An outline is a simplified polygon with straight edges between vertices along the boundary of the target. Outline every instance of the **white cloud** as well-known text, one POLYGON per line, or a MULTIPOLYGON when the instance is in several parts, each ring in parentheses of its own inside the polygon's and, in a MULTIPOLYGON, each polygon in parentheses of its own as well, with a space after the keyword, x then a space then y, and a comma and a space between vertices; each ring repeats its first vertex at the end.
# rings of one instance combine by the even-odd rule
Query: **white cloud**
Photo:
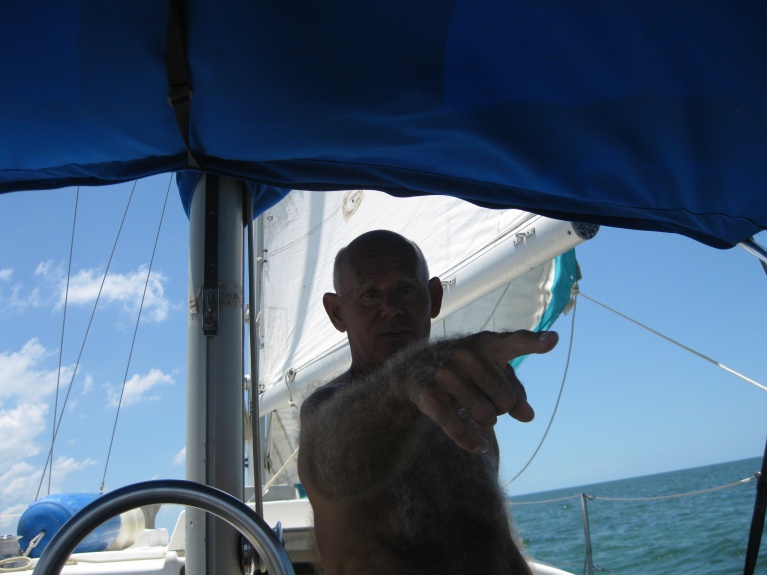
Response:
POLYGON ((18 460, 38 454, 41 448, 36 439, 46 428, 45 416, 47 415, 49 406, 43 403, 22 403, 10 409, 0 409, 0 435, 3 439, 0 443, 0 460, 5 462, 18 460))
POLYGON ((21 284, 17 284, 12 287, 9 302, 9 306, 19 311, 23 311, 27 308, 34 308, 41 307, 44 303, 41 296, 41 291, 37 286, 28 292, 24 293, 24 286, 21 284))
POLYGON ((96 269, 82 270, 70 278, 68 295, 66 292, 66 284, 63 280, 59 284, 59 299, 57 307, 63 306, 65 294, 69 303, 75 305, 85 305, 93 303, 97 297, 101 288, 101 294, 100 301, 107 304, 115 302, 122 304, 125 309, 132 313, 138 311, 146 284, 146 292, 142 315, 158 322, 166 319, 170 305, 169 300, 165 297, 163 283, 167 279, 162 273, 154 272, 150 275, 147 283, 147 266, 140 266, 137 271, 124 274, 109 273, 104 281, 102 272, 96 269))
MULTIPOLYGON (((133 375, 126 383, 122 398, 122 406, 128 406, 141 401, 151 401, 159 399, 159 394, 152 394, 152 390, 161 385, 170 385, 175 383, 172 377, 153 367, 146 375, 133 375)), ((109 406, 116 407, 120 400, 120 393, 119 388, 114 387, 110 387, 107 391, 109 398, 109 406)))
MULTIPOLYGON (((39 467, 34 467, 26 459, 37 456, 45 457, 50 439, 47 433, 50 429, 50 403, 45 400, 55 390, 57 370, 45 370, 40 367, 53 354, 44 348, 37 339, 31 339, 17 352, 0 353, 0 452, 0 461, 4 462, 0 470, 0 515, 14 515, 34 500, 42 474, 42 460, 39 467)), ((91 459, 78 461, 70 457, 60 456, 54 461, 51 491, 55 493, 68 475, 94 463, 91 459)), ((61 371, 61 385, 68 384, 75 369, 65 366, 61 371)), ((19 518, 5 517, 0 519, 0 530, 9 521, 14 522, 19 518)))
POLYGON ((186 457, 186 447, 184 447, 176 454, 173 460, 173 465, 175 466, 179 466, 183 464, 184 464, 186 457))
POLYGON ((93 378, 90 374, 87 374, 84 379, 81 389, 81 395, 87 395, 92 391, 94 383, 93 378))
MULTIPOLYGON (((3 309, 11 309, 22 312, 29 308, 36 308, 46 305, 54 305, 58 283, 65 274, 63 268, 54 265, 53 261, 46 261, 38 264, 34 272, 35 276, 39 278, 37 285, 31 287, 20 282, 14 283, 10 288, 10 293, 1 293, 3 304, 3 309)), ((10 274, 9 276, 3 279, 10 279, 10 274)))
MULTIPOLYGON (((20 514, 35 498, 42 475, 42 469, 49 446, 51 405, 48 400, 56 387, 57 369, 46 370, 41 367, 53 355, 36 339, 31 339, 19 351, 0 353, 0 448, 0 532, 13 533, 20 514), (38 461, 34 465, 27 460, 34 457, 38 461)), ((63 455, 54 460, 50 493, 60 492, 65 479, 72 474, 95 463, 92 459, 79 460, 63 455)), ((74 371, 70 366, 61 369, 61 386, 68 385, 74 371)), ((49 490, 45 483, 45 494, 49 490)))
POLYGON ((34 308, 43 306, 40 288, 36 287, 29 291, 22 283, 16 283, 10 287, 10 293, 2 293, 4 304, 2 309, 11 309, 17 311, 22 312, 28 308, 34 308))
MULTIPOLYGON (((159 272, 152 272, 147 283, 147 267, 142 265, 135 271, 122 274, 118 273, 109 273, 104 280, 103 270, 95 269, 81 269, 70 277, 68 291, 65 268, 49 260, 38 263, 34 272, 38 284, 33 286, 17 283, 10 286, 2 294, 2 308, 23 311, 27 309, 51 305, 58 310, 62 308, 66 299, 68 305, 84 306, 93 304, 101 288, 100 305, 121 304, 126 311, 133 315, 139 308, 146 283, 146 289, 142 317, 157 322, 165 320, 171 307, 170 303, 164 293, 164 284, 167 280, 166 276, 159 272)), ((0 270, 0 280, 9 280, 13 274, 13 269, 7 268, 0 270)))
POLYGON ((74 458, 66 456, 60 456, 54 461, 53 470, 53 482, 59 482, 72 473, 86 468, 96 464, 95 459, 87 458, 81 461, 75 460, 74 458))
POLYGON ((63 270, 59 267, 54 265, 53 260, 49 260, 42 262, 38 263, 33 275, 45 278, 56 277, 63 275, 63 270))
MULTIPOLYGON (((0 402, 5 397, 33 397, 40 399, 55 391, 57 380, 57 369, 45 370, 37 368, 51 353, 34 337, 26 343, 19 352, 6 352, 0 353, 0 402)), ((71 379, 74 372, 74 367, 62 366, 59 381, 60 386, 67 385, 71 379)))

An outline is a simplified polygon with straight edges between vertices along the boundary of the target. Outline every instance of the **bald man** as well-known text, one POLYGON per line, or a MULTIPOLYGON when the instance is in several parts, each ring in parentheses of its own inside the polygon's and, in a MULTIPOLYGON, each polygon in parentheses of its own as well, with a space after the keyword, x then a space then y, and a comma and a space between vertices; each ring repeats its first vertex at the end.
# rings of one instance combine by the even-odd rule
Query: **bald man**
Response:
POLYGON ((517 356, 551 351, 557 341, 557 334, 522 331, 505 333, 484 332, 466 337, 429 342, 431 320, 440 313, 443 287, 438 277, 430 278, 422 252, 414 243, 395 233, 381 230, 365 233, 337 254, 334 269, 334 293, 326 293, 322 302, 333 325, 348 336, 352 358, 350 369, 309 396, 302 406, 298 471, 314 511, 315 532, 323 569, 329 575, 372 574, 530 574, 530 570, 513 538, 507 502, 498 482, 499 452, 493 428, 498 416, 507 414, 524 423, 535 417, 523 387, 507 363, 517 356))

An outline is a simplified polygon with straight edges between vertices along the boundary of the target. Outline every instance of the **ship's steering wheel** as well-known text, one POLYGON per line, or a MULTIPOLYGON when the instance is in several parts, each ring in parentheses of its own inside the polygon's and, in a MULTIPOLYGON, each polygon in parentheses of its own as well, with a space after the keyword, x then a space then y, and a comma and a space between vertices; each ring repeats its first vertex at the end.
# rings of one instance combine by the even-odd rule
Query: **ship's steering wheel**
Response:
POLYGON ((284 548, 268 524, 245 504, 231 495, 212 487, 185 480, 155 480, 130 485, 108 493, 89 504, 68 520, 50 542, 38 562, 34 571, 49 574, 59 574, 70 555, 85 536, 111 517, 141 506, 160 503, 167 503, 185 505, 201 509, 224 520, 246 537, 264 562, 271 575, 294 575, 294 571, 284 548))

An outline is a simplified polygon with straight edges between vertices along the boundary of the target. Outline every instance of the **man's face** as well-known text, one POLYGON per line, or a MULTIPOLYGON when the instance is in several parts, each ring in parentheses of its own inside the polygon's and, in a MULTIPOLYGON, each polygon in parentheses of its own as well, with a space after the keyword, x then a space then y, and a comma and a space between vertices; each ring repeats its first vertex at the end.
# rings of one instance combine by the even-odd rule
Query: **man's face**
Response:
POLYGON ((395 353, 410 343, 429 337, 431 318, 436 316, 439 310, 439 304, 434 305, 430 292, 430 284, 439 280, 426 281, 415 251, 408 243, 379 243, 352 250, 340 275, 339 291, 337 295, 338 321, 333 320, 337 328, 347 332, 353 359, 353 366, 364 373, 380 365, 395 353))

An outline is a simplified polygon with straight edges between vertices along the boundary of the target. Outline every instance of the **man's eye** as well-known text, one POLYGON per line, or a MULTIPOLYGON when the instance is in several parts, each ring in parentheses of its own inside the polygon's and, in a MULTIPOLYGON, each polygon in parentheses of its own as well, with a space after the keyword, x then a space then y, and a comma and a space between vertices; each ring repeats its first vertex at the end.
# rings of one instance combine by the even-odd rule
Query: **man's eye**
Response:
POLYGON ((372 298, 376 297, 378 292, 375 290, 370 289, 372 290, 367 290, 362 294, 364 298, 372 298))

